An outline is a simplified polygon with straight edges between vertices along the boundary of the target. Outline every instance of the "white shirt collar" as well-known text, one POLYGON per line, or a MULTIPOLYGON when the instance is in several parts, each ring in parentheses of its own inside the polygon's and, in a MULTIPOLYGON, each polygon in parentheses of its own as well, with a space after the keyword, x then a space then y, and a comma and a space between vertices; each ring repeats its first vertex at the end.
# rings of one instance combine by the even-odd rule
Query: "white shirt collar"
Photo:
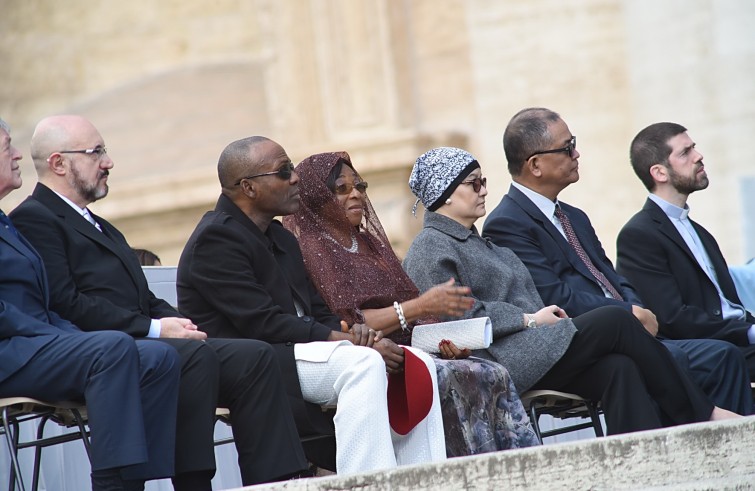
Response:
POLYGON ((673 218, 679 220, 686 220, 690 211, 689 205, 685 203, 684 208, 679 207, 667 201, 652 193, 648 197, 659 206, 669 218, 673 218))
POLYGON ((69 199, 65 196, 53 190, 59 197, 75 210, 81 215, 86 218, 86 213, 88 212, 86 208, 81 208, 75 203, 69 199))
POLYGON ((512 182, 512 185, 525 194, 548 219, 552 221, 558 201, 554 202, 548 198, 516 182, 512 182))

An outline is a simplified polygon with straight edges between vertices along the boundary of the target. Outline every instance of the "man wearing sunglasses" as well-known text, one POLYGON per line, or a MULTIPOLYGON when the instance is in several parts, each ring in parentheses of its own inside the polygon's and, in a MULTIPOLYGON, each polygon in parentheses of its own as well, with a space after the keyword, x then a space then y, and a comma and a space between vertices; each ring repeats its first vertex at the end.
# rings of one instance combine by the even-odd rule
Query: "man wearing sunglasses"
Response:
MULTIPOLYGON (((579 180, 579 153, 576 148, 576 138, 558 114, 546 108, 527 108, 516 114, 508 124, 503 137, 504 149, 513 181, 508 193, 486 219, 482 233, 498 245, 512 249, 527 267, 544 302, 558 305, 573 317, 605 305, 616 305, 631 311, 651 335, 658 336, 658 325, 655 315, 644 307, 636 291, 626 278, 619 275, 606 255, 587 215, 582 210, 557 200, 561 191, 579 180)), ((660 339, 677 361, 717 406, 742 414, 750 414, 752 406, 746 362, 734 345, 723 341, 703 339, 672 340, 660 339)))
POLYGON ((336 469, 339 474, 363 472, 445 458, 445 446, 436 386, 432 386, 433 404, 405 435, 392 434, 388 416, 386 372, 400 374, 413 358, 392 342, 363 324, 355 324, 350 332, 344 332, 347 326, 328 307, 307 275, 301 251, 295 236, 274 218, 294 214, 300 208, 299 179, 285 150, 277 143, 264 137, 257 136, 231 142, 222 153, 217 164, 221 193, 214 210, 204 215, 186 244, 178 265, 178 306, 202 325, 210 336, 253 338, 269 342, 275 348, 300 429, 321 425, 323 414, 320 405, 337 405, 334 422, 336 441, 336 469))
POLYGON ((152 294, 136 257, 125 238, 112 224, 90 212, 86 206, 108 194, 108 175, 114 164, 106 152, 104 140, 93 124, 81 116, 53 116, 43 120, 37 125, 31 141, 31 153, 40 180, 33 192, 12 214, 13 221, 39 251, 48 271, 52 308, 85 331, 118 330, 137 338, 139 343, 166 342, 178 350, 181 365, 177 420, 174 487, 178 490, 210 490, 215 468, 213 433, 216 407, 226 407, 230 410, 242 481, 246 485, 292 477, 305 470, 307 466, 272 349, 268 344, 253 340, 206 339, 206 334, 166 302, 152 294))

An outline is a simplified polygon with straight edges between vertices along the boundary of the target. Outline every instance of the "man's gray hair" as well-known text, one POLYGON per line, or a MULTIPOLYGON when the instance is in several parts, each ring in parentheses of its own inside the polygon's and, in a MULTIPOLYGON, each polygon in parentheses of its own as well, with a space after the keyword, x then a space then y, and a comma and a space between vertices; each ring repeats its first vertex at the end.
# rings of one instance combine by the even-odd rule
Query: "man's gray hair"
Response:
POLYGON ((4 130, 6 133, 10 134, 10 127, 1 117, 0 120, 0 129, 4 130))

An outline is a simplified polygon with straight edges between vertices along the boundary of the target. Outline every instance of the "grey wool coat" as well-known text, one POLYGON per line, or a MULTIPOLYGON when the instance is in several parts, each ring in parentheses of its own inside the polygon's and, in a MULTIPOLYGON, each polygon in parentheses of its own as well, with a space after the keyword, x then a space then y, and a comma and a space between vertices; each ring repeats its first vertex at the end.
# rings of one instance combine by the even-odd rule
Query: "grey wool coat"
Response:
POLYGON ((523 313, 535 313, 544 306, 528 270, 510 249, 497 246, 480 236, 475 228, 469 229, 449 218, 427 210, 424 220, 424 228, 412 243, 403 264, 408 274, 422 292, 453 277, 459 284, 470 287, 475 301, 473 308, 465 314, 465 318, 487 316, 491 318, 493 329, 493 342, 487 350, 476 351, 475 355, 496 361, 507 368, 517 389, 522 392, 531 388, 565 353, 576 331, 572 319, 563 319, 552 325, 528 329, 524 324, 523 313))

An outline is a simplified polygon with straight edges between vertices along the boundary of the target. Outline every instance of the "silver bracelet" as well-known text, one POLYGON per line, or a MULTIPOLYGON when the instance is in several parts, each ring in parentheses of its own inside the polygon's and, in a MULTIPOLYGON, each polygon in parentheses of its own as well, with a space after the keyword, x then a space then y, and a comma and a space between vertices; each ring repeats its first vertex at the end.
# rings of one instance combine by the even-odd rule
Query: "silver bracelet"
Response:
POLYGON ((406 321, 402 306, 398 301, 394 301, 393 305, 398 317, 401 328, 405 332, 409 331, 409 327, 406 321))

